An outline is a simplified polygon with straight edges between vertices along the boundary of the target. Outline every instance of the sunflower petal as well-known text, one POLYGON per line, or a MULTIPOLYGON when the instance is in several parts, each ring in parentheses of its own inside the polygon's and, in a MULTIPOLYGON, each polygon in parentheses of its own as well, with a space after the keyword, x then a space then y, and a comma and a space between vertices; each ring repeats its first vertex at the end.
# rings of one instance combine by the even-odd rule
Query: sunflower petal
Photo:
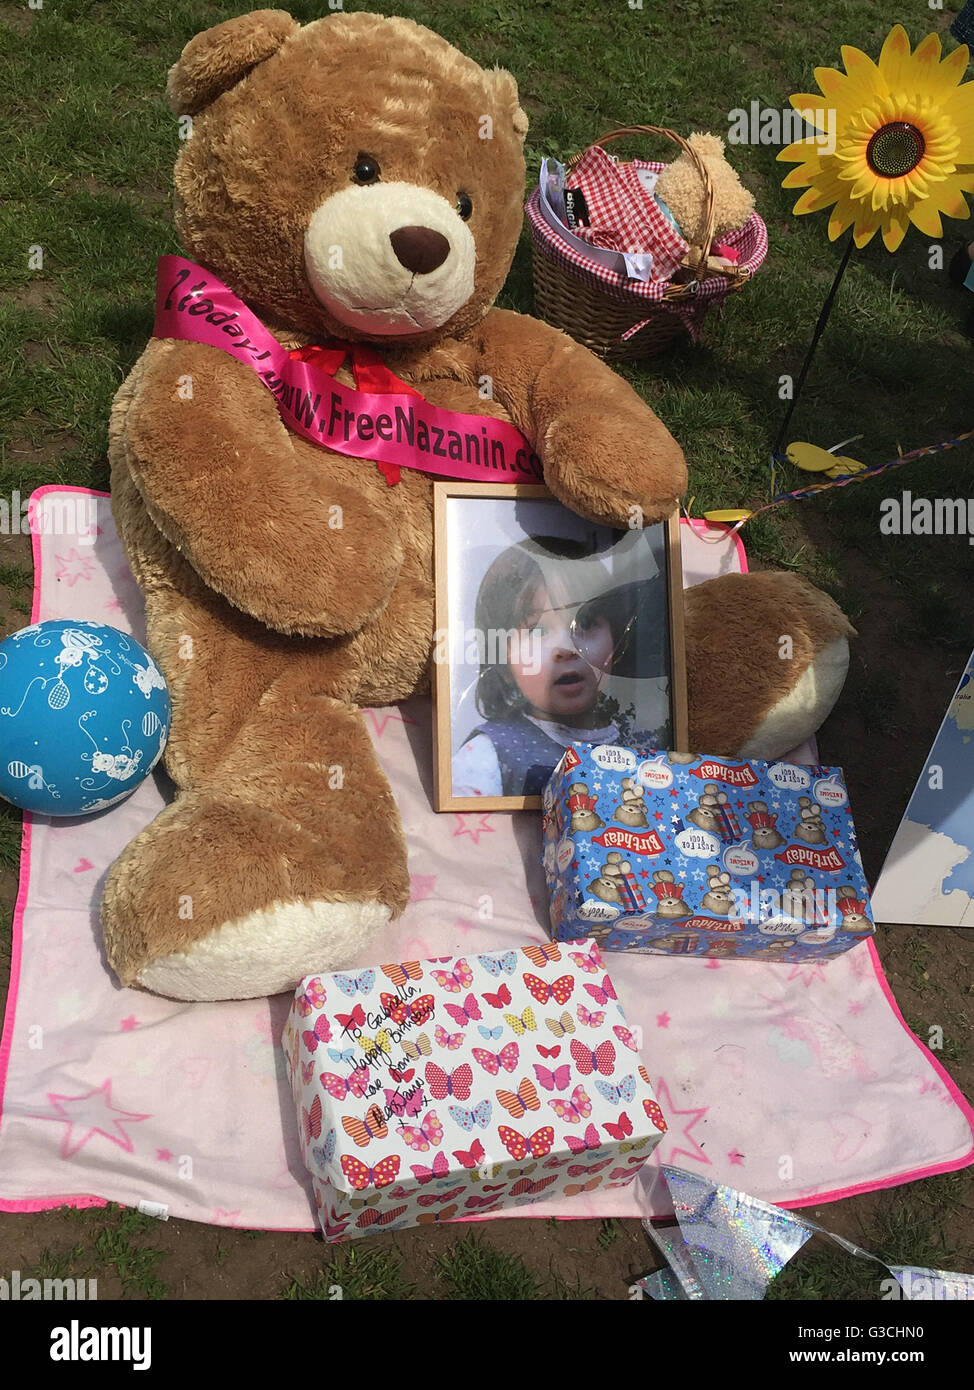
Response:
POLYGON ((855 220, 858 209, 847 200, 842 200, 836 204, 830 216, 828 227, 828 235, 830 240, 835 241, 855 220))
POLYGON ((870 214, 857 220, 853 232, 855 245, 859 250, 867 244, 879 228, 881 219, 878 214, 870 214))
POLYGON ((928 71, 931 67, 939 70, 942 47, 939 33, 931 32, 924 37, 913 53, 913 64, 928 71))
POLYGON ((909 226, 909 218, 904 209, 896 209, 890 218, 885 220, 882 227, 883 240, 888 251, 894 252, 898 249, 904 238, 909 226))
POLYGON ((948 120, 953 128, 954 135, 960 140, 965 151, 974 150, 974 82, 967 82, 945 94, 939 113, 948 120))
POLYGON ((911 62, 911 45, 905 28, 900 24, 896 24, 888 35, 882 47, 879 60, 879 68, 891 91, 909 85, 911 62))
POLYGON ((971 55, 969 49, 965 52, 966 45, 962 45, 955 49, 941 62, 939 72, 939 79, 944 86, 955 86, 961 82, 970 60, 971 55))
POLYGON ((820 210, 835 201, 834 196, 830 197, 828 193, 813 187, 808 189, 802 194, 794 205, 793 212, 798 215, 820 210))
POLYGON ((791 94, 789 101, 794 110, 800 113, 809 124, 826 133, 823 127, 828 118, 829 105, 821 94, 803 94, 791 94), (816 116, 822 116, 825 120, 820 124, 816 124, 816 116))
POLYGON ((858 179, 853 185, 848 194, 849 198, 854 201, 864 199, 873 187, 875 181, 875 175, 867 169, 858 179))
POLYGON ((822 66, 814 68, 814 77, 824 95, 831 98, 836 98, 840 97, 848 83, 848 76, 840 70, 835 68, 822 66))
POLYGON ((820 172, 818 168, 812 169, 806 165, 791 170, 782 181, 782 187, 786 188, 805 187, 809 186, 820 172))
POLYGON ((871 94, 884 95, 888 94, 888 87, 875 62, 860 50, 844 44, 841 48, 841 55, 849 78, 862 85, 864 98, 871 94))
POLYGON ((941 238, 943 234, 943 227, 940 212, 932 200, 924 200, 913 207, 909 213, 909 219, 922 234, 937 239, 941 238))
POLYGON ((955 179, 946 181, 943 187, 937 190, 939 206, 942 212, 949 217, 963 219, 969 216, 969 210, 968 205, 960 189, 959 181, 955 179))
POLYGON ((783 148, 776 156, 778 162, 798 162, 800 161, 818 164, 818 153, 815 145, 805 141, 797 141, 783 148))

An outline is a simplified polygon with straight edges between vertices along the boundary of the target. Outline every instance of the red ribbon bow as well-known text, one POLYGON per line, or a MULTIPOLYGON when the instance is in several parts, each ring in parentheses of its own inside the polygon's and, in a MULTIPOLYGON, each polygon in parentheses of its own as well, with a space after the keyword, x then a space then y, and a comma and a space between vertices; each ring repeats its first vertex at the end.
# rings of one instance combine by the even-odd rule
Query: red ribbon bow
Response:
POLYGON ((668 883, 662 882, 653 885, 652 890, 660 901, 665 897, 673 897, 682 899, 685 885, 674 883, 668 883))
MULTIPOLYGON (((422 399, 421 393, 395 375, 386 365, 378 352, 366 344, 333 339, 322 345, 309 344, 303 347, 289 350, 291 359, 307 363, 333 378, 350 354, 352 371, 357 389, 370 394, 408 394, 422 399)), ((400 482, 401 473, 397 464, 378 462, 377 466, 390 486, 400 482)))
POLYGON ((843 916, 854 915, 864 915, 866 907, 865 900, 843 898, 838 901, 838 905, 843 916))

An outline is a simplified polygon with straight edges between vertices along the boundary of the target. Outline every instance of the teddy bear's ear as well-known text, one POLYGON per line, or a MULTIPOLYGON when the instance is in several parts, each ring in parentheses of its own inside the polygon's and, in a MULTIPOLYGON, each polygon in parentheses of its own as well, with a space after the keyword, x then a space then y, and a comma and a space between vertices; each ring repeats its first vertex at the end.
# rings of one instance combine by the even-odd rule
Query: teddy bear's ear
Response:
POLYGON ((710 157, 721 158, 724 153, 724 142, 719 136, 708 133, 694 133, 689 136, 688 143, 701 157, 710 157))
POLYGON ((519 104, 519 96, 516 82, 512 74, 505 69, 495 68, 487 74, 494 95, 499 107, 504 111, 509 113, 514 132, 523 144, 529 126, 528 117, 519 104))
POLYGON ((168 74, 166 94, 176 114, 195 115, 236 84, 253 68, 276 52, 301 26, 285 11, 268 9, 255 11, 221 23, 196 35, 187 44, 168 74))

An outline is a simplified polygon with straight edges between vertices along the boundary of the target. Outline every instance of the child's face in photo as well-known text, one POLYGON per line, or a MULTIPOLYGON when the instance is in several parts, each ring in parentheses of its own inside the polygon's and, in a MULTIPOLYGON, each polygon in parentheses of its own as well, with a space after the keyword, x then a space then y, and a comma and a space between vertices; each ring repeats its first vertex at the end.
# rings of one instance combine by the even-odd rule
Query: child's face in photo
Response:
POLYGON ((594 711, 602 675, 610 669, 613 655, 614 638, 608 619, 603 615, 560 601, 567 597, 539 583, 531 598, 530 607, 518 635, 517 649, 510 650, 510 674, 528 703, 529 712, 539 717, 550 717, 564 723, 582 724, 594 711))

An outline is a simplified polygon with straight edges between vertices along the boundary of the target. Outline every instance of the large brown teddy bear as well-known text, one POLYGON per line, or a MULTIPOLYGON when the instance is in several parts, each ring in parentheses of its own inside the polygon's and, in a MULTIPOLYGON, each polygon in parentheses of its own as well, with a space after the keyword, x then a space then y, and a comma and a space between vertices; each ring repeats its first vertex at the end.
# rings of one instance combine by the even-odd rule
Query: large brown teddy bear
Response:
MULTIPOLYGON (((126 849, 109 873, 101 911, 109 959, 122 982, 186 1000, 248 997, 284 991, 307 973, 353 964, 365 941, 405 907, 409 893, 405 843, 396 808, 358 707, 397 701, 427 687, 433 629, 431 478, 408 467, 393 487, 373 463, 322 450, 287 429, 272 394, 249 367, 213 346, 154 337, 117 395, 111 419, 112 497, 116 525, 147 604, 148 643, 172 690, 173 722, 165 762, 179 795, 126 849), (333 507, 341 506, 342 529, 327 525, 333 507)), ((173 108, 195 123, 175 165, 176 222, 186 254, 228 284, 288 349, 337 337, 380 346, 386 364, 435 406, 512 421, 540 456, 547 485, 567 505, 597 522, 625 526, 635 505, 651 524, 671 512, 687 481, 682 453, 668 431, 624 381, 572 340, 532 318, 491 307, 506 277, 521 228, 526 120, 509 73, 483 70, 433 33, 403 19, 340 13, 302 27, 282 11, 264 10, 230 20, 192 39, 169 75, 173 108)), ((848 624, 830 601, 790 575, 719 578, 689 594, 687 615, 692 744, 709 752, 788 748, 818 724, 842 685, 848 624), (793 660, 778 659, 781 633, 794 638, 793 660)))

